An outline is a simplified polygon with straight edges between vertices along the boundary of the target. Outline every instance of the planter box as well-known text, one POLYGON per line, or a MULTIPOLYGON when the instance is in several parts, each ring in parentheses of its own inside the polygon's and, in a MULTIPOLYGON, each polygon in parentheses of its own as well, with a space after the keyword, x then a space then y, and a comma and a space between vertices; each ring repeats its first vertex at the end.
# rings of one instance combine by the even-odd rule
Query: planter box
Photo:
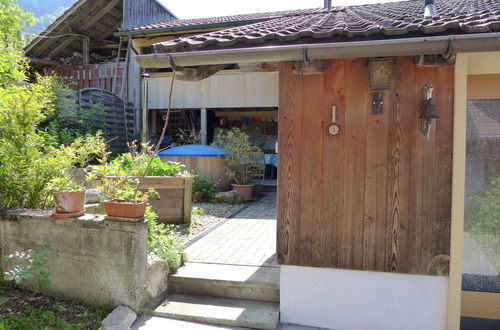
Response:
POLYGON ((172 224, 189 223, 191 222, 192 203, 192 182, 188 179, 173 177, 153 177, 149 176, 144 178, 141 186, 141 190, 146 191, 150 188, 156 189, 160 196, 160 200, 154 199, 150 201, 150 204, 158 215, 158 223, 172 224))

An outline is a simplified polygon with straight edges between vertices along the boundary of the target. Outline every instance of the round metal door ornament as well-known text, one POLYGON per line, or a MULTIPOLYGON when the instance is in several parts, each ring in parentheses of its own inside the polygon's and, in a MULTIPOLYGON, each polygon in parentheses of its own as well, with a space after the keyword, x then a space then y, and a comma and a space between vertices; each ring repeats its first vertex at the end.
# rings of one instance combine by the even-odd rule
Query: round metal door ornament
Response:
POLYGON ((329 126, 328 131, 330 135, 335 136, 339 134, 340 132, 340 128, 339 126, 334 124, 334 125, 329 126))

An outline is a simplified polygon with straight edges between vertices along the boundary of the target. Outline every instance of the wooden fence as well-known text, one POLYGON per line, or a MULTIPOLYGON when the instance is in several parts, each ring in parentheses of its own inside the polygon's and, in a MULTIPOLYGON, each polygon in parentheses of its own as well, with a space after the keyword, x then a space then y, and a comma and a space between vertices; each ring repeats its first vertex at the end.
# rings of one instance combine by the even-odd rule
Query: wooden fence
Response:
MULTIPOLYGON (((70 66, 58 66, 55 70, 55 72, 58 76, 70 78, 75 81, 71 88, 76 91, 88 88, 98 88, 109 92, 113 92, 113 83, 116 69, 115 67, 104 67, 96 64, 94 65, 70 66)), ((114 92, 118 94, 121 88, 123 68, 118 68, 116 79, 116 87, 114 92)), ((124 91, 125 99, 127 91, 124 91)))
POLYGON ((73 94, 82 109, 89 109, 97 104, 101 104, 105 109, 105 115, 104 119, 98 119, 95 123, 98 128, 102 129, 106 138, 109 142, 110 149, 115 152, 124 152, 128 151, 127 142, 134 141, 137 137, 137 132, 135 126, 136 119, 133 104, 129 102, 125 102, 115 95, 108 91, 97 88, 88 88, 78 91, 73 94))

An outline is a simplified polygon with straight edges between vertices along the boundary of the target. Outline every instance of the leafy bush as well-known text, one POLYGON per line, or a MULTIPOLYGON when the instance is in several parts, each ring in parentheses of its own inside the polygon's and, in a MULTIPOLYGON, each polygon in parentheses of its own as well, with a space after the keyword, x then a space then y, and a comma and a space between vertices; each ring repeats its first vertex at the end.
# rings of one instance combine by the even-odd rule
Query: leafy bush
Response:
POLYGON ((159 198, 160 197, 157 191, 153 189, 150 189, 146 192, 141 191, 136 189, 139 184, 139 178, 131 178, 127 176, 120 176, 111 178, 106 176, 105 174, 99 171, 95 171, 87 176, 87 180, 95 182, 97 184, 97 188, 102 191, 107 199, 117 199, 127 201, 147 201, 153 198, 159 198))
POLYGON ((157 224, 157 215, 149 205, 146 210, 145 218, 148 223, 148 253, 153 254, 167 261, 170 267, 171 271, 175 271, 182 266, 186 258, 185 256, 184 247, 178 243, 176 243, 170 234, 169 228, 162 224, 157 224))
MULTIPOLYGON (((102 167, 101 169, 105 175, 112 176, 120 176, 124 175, 131 176, 142 176, 148 165, 152 152, 151 148, 144 144, 141 152, 134 151, 130 153, 126 153, 116 158, 112 161, 102 167)), ((184 170, 185 166, 183 164, 175 162, 163 162, 159 157, 155 157, 152 162, 150 167, 147 172, 147 176, 165 176, 174 177, 181 176, 185 174, 184 170)))
POLYGON ((66 176, 61 176, 63 177, 58 177, 51 180, 46 188, 51 191, 69 191, 71 192, 83 190, 81 186, 73 182, 70 178, 66 176))
POLYGON ((223 163, 226 170, 226 174, 230 180, 240 185, 244 185, 249 184, 252 176, 254 173, 245 165, 263 164, 256 166, 252 166, 253 169, 259 169, 264 166, 263 161, 263 152, 259 147, 251 145, 249 136, 243 132, 238 128, 234 128, 225 134, 219 136, 214 143, 214 146, 224 149, 226 153, 223 159, 223 163))
POLYGON ((466 210, 466 224, 469 230, 477 234, 482 234, 493 235, 493 237, 500 237, 500 177, 498 177, 493 179, 488 187, 484 190, 470 197, 470 203, 466 210))
POLYGON ((17 252, 9 256, 4 256, 4 261, 7 262, 11 260, 19 259, 19 261, 9 270, 4 273, 4 280, 13 281, 18 285, 22 285, 26 280, 33 280, 37 284, 38 288, 43 288, 48 287, 50 283, 49 278, 49 274, 45 269, 49 257, 58 256, 58 253, 51 251, 38 251, 34 252, 30 251, 26 253, 17 252))
POLYGON ((23 48, 26 44, 26 40, 23 35, 23 27, 32 25, 35 21, 33 14, 23 12, 17 5, 13 4, 13 0, 0 0, 0 86, 4 86, 8 84, 19 83, 26 80, 25 69, 27 65, 27 61, 23 53, 23 48))
POLYGON ((76 138, 90 135, 94 135, 105 126, 106 108, 100 103, 95 104, 89 109, 82 108, 77 104, 71 96, 72 91, 68 86, 74 83, 74 81, 53 75, 51 78, 50 91, 54 96, 53 103, 53 111, 47 115, 45 119, 40 123, 39 128, 48 133, 52 139, 49 142, 54 145, 70 145, 76 138))
POLYGON ((198 192, 203 193, 204 197, 204 198, 208 198, 211 199, 215 197, 218 191, 217 185, 214 182, 197 177, 198 178, 195 178, 193 182, 192 189, 193 193, 197 193, 198 192))
POLYGON ((96 159, 100 162, 106 159, 106 144, 100 135, 77 138, 73 143, 67 146, 55 147, 48 142, 53 138, 47 133, 39 130, 39 125, 53 110, 54 94, 50 92, 51 77, 38 77, 36 83, 28 85, 8 85, 0 89, 0 130, 2 134, 0 138, 0 193, 3 197, 4 207, 42 208, 47 207, 49 202, 49 191, 44 189, 51 180, 62 175, 63 171, 78 165, 84 165, 96 159))

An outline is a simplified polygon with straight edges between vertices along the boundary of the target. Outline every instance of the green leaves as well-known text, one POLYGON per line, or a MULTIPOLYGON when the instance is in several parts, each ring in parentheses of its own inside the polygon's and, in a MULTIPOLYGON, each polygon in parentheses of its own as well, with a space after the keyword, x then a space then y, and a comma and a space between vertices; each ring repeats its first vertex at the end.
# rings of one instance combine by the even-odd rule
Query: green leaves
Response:
POLYGON ((214 143, 214 145, 223 149, 226 153, 223 162, 226 169, 226 174, 230 180, 242 185, 248 184, 253 174, 262 167, 264 166, 263 153, 259 147, 251 145, 249 136, 243 132, 238 128, 234 128, 218 137, 214 143))
POLYGON ((22 31, 24 26, 29 26, 35 23, 35 17, 30 13, 23 12, 17 5, 13 4, 13 0, 0 0, 0 86, 13 83, 18 83, 26 80, 25 71, 27 63, 23 53, 23 48, 26 44, 26 40, 23 36, 22 31))
POLYGON ((196 177, 193 182, 192 189, 193 193, 200 192, 204 194, 203 198, 214 198, 218 191, 218 189, 216 183, 206 180, 202 178, 196 177))
POLYGON ((485 190, 474 195, 470 199, 470 204, 466 210, 467 226, 474 232, 478 234, 490 234, 497 237, 500 236, 500 177, 498 177, 493 179, 485 190))
POLYGON ((71 192, 83 190, 81 186, 73 182, 69 177, 65 176, 61 177, 59 177, 52 179, 49 183, 47 187, 50 191, 67 191, 71 192))
POLYGON ((39 288, 48 287, 50 284, 48 272, 44 270, 49 258, 60 255, 56 252, 52 251, 29 251, 27 252, 16 252, 5 259, 6 262, 12 260, 17 262, 8 270, 4 274, 4 280, 9 281, 14 281, 16 284, 21 285, 25 282, 31 280, 35 280, 39 288))
POLYGON ((174 271, 182 266, 185 259, 184 246, 181 245, 175 242, 171 236, 168 228, 163 224, 159 224, 156 222, 157 216, 149 205, 146 210, 145 218, 148 223, 148 253, 153 254, 167 261, 169 264, 171 271, 174 271))
MULTIPOLYGON (((135 152, 131 153, 126 153, 116 158, 108 164, 102 167, 102 171, 109 176, 118 176, 122 175, 133 176, 142 176, 148 165, 151 155, 151 150, 145 145, 143 145, 143 151, 140 153, 135 152)), ((155 157, 152 162, 150 168, 148 169, 147 176, 162 176, 177 177, 182 175, 185 167, 183 164, 175 162, 163 162, 159 157, 155 157)))

